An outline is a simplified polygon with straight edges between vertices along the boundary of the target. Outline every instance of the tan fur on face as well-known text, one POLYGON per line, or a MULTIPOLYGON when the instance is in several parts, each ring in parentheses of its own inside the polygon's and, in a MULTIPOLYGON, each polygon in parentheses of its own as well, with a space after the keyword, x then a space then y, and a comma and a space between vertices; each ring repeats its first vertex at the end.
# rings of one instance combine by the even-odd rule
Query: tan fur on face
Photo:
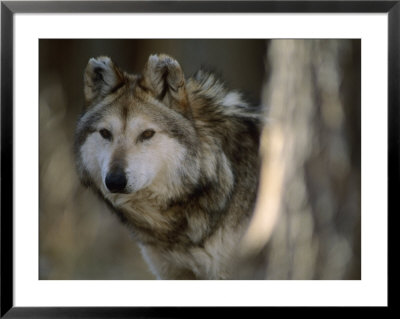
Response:
POLYGON ((114 162, 126 162, 124 169, 127 177, 127 193, 134 193, 146 188, 161 195, 170 196, 169 192, 176 188, 180 187, 180 181, 177 175, 180 165, 185 156, 185 149, 175 140, 168 136, 162 128, 158 126, 145 115, 141 115, 134 113, 129 117, 124 119, 116 112, 111 112, 105 116, 103 120, 96 125, 96 131, 87 138, 81 149, 83 159, 91 176, 101 176, 101 180, 96 178, 97 185, 107 197, 109 192, 105 186, 105 179, 114 162), (155 130, 155 134, 150 140, 141 142, 137 140, 143 132, 149 129, 155 130), (111 141, 106 140, 97 132, 104 128, 110 131, 113 137, 111 141))

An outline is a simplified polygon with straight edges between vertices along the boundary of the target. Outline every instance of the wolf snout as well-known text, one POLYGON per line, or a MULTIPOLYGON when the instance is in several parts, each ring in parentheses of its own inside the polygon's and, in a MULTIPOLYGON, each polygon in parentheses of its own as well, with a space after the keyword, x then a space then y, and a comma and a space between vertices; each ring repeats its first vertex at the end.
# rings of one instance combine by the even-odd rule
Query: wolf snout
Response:
POLYGON ((105 181, 106 186, 110 192, 115 193, 123 193, 125 189, 127 183, 127 179, 124 171, 120 168, 118 168, 111 170, 107 175, 105 181))

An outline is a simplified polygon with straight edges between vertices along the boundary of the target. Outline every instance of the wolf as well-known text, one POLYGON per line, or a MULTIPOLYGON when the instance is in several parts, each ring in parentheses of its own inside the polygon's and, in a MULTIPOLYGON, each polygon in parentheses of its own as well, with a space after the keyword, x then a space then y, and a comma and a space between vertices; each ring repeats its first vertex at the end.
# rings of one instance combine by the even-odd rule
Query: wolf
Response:
POLYGON ((149 57, 141 74, 130 74, 122 70, 108 57, 102 56, 90 59, 84 72, 84 86, 85 108, 77 123, 75 137, 75 153, 77 172, 82 183, 96 192, 100 197, 132 232, 150 269, 158 279, 234 279, 237 248, 249 222, 256 201, 259 173, 259 143, 262 120, 257 108, 249 106, 238 91, 230 91, 217 76, 202 69, 186 79, 180 64, 173 58, 164 54, 154 54, 149 57))

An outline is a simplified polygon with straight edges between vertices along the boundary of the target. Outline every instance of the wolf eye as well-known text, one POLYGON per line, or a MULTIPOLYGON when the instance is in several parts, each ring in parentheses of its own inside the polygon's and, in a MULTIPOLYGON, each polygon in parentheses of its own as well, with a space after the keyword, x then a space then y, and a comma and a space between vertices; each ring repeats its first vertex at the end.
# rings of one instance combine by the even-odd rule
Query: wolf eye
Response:
POLYGON ((100 130, 99 131, 100 134, 104 139, 111 140, 112 136, 111 132, 109 130, 105 129, 102 129, 100 130))
POLYGON ((153 137, 155 133, 155 131, 151 129, 149 129, 142 132, 142 134, 140 136, 140 140, 147 140, 153 137))

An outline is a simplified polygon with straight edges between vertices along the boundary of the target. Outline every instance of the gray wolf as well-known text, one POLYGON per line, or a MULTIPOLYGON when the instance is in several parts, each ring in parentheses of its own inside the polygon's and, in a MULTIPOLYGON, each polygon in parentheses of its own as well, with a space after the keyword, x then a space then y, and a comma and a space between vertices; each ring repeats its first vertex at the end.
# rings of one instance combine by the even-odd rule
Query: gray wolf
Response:
POLYGON ((259 173, 259 142, 261 126, 261 118, 256 109, 247 105, 237 91, 229 91, 217 77, 211 73, 201 70, 187 80, 178 62, 168 55, 150 55, 142 74, 129 74, 123 71, 107 57, 90 58, 84 74, 85 109, 77 124, 75 139, 75 151, 77 172, 82 183, 96 192, 132 231, 150 268, 159 279, 234 279, 236 249, 247 226, 255 204, 259 173))

